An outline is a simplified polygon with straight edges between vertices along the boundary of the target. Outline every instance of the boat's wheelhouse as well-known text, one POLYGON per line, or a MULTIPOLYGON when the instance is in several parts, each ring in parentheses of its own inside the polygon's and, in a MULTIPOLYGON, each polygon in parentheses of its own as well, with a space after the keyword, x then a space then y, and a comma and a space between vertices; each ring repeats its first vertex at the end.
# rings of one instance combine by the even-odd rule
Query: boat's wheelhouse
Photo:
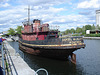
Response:
POLYGON ((42 24, 42 22, 40 20, 36 19, 34 19, 32 23, 24 22, 23 21, 24 29, 23 31, 22 29, 22 39, 25 40, 29 41, 42 40, 54 38, 58 38, 58 34, 59 30, 58 32, 58 26, 49 26, 49 24, 45 23, 47 24, 42 24))

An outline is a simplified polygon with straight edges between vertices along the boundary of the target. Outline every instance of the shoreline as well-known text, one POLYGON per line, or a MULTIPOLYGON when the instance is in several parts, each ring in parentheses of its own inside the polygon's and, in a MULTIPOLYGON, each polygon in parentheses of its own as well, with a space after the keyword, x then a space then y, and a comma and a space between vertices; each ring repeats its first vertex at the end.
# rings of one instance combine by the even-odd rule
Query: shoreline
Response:
POLYGON ((87 39, 96 40, 100 40, 100 37, 83 37, 83 39, 87 39))
MULTIPOLYGON (((74 36, 77 37, 83 37, 83 39, 87 39, 96 40, 100 40, 100 37, 90 37, 78 36, 74 36)), ((71 35, 64 35, 61 37, 65 37, 70 36, 75 37, 71 35)))

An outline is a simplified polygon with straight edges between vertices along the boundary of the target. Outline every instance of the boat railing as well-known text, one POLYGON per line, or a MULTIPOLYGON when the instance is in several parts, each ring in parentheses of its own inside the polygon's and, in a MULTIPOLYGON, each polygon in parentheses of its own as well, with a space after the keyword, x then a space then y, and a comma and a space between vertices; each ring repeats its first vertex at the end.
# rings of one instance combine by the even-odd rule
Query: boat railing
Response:
POLYGON ((47 40, 47 44, 50 45, 55 44, 53 45, 60 44, 58 45, 65 44, 78 44, 83 43, 83 38, 81 37, 63 37, 59 38, 51 39, 47 40))
POLYGON ((63 37, 59 38, 61 39, 61 44, 78 44, 83 43, 83 38, 81 37, 75 37, 69 36, 71 37, 66 36, 68 37, 63 37))
POLYGON ((59 30, 59 26, 55 25, 50 25, 49 27, 49 31, 58 31, 59 30))
POLYGON ((59 26, 56 25, 50 25, 50 26, 47 24, 47 25, 37 25, 37 28, 38 28, 37 31, 40 31, 41 32, 42 31, 42 32, 45 32, 45 31, 58 31, 59 30, 59 26), (39 29, 39 30, 38 30, 39 29))

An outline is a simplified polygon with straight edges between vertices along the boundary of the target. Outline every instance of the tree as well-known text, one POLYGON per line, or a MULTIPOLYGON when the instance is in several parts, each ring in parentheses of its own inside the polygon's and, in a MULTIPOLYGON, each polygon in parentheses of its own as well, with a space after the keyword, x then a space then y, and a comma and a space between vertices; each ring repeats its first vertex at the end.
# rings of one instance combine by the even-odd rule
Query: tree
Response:
POLYGON ((91 25, 85 25, 85 30, 92 30, 92 29, 91 25))
POLYGON ((14 30, 16 30, 16 34, 21 34, 21 32, 22 26, 16 26, 18 27, 14 30))
POLYGON ((86 34, 85 27, 84 25, 82 28, 82 33, 83 35, 86 34))
POLYGON ((68 28, 65 32, 65 34, 69 34, 70 32, 70 30, 68 28))
POLYGON ((98 31, 99 29, 100 31, 100 26, 99 25, 96 26, 98 31))
POLYGON ((82 28, 78 27, 76 29, 76 33, 82 33, 82 28))
POLYGON ((93 23, 92 28, 92 30, 95 30, 95 27, 93 23))
POLYGON ((15 30, 11 28, 8 30, 8 35, 15 35, 15 30))
POLYGON ((75 33, 75 29, 72 28, 70 31, 71 33, 75 33))

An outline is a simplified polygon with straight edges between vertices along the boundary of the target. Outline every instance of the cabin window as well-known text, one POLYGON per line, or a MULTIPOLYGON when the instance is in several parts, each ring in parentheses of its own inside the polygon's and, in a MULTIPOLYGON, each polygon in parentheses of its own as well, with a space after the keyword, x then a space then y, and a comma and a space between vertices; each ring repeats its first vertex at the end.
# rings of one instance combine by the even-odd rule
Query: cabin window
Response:
POLYGON ((38 40, 38 37, 35 39, 38 40))

